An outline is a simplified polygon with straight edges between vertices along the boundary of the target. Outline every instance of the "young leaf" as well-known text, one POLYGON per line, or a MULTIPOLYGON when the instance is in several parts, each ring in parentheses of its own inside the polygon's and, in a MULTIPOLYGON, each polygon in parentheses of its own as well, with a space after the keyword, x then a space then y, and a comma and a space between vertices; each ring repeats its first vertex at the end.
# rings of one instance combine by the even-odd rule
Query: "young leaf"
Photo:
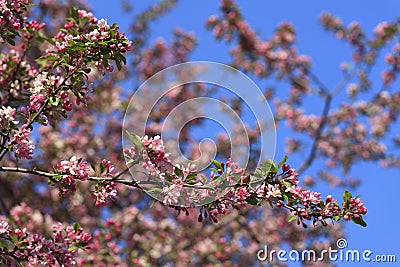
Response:
POLYGON ((180 168, 175 167, 174 172, 178 177, 182 177, 183 173, 182 170, 178 169, 180 168))
POLYGON ((135 135, 133 135, 127 131, 126 132, 130 140, 135 147, 137 151, 141 151, 142 147, 142 145, 141 138, 139 136, 135 135))
POLYGON ((101 161, 100 166, 100 172, 103 173, 104 173, 105 169, 105 166, 101 161))
POLYGON ((220 162, 216 160, 212 160, 212 164, 218 169, 222 169, 222 166, 220 162))
POLYGON ((259 165, 254 174, 254 176, 261 178, 267 177, 269 173, 276 173, 278 170, 277 166, 275 164, 272 160, 268 160, 263 163, 259 165))
POLYGON ((195 178, 197 178, 197 173, 192 173, 188 175, 187 174, 186 180, 187 182, 191 181, 195 181, 195 178))
POLYGON ((343 194, 343 200, 348 204, 351 198, 352 198, 352 194, 347 190, 345 190, 343 194))
POLYGON ((285 164, 288 158, 288 157, 286 154, 284 158, 281 162, 280 161, 277 168, 279 169, 283 164, 285 164))
POLYGON ((150 208, 153 208, 154 206, 157 202, 158 201, 154 200, 151 202, 150 208))
POLYGON ((73 224, 73 228, 76 233, 79 229, 80 227, 80 224, 77 222, 74 222, 73 224))
POLYGON ((168 173, 167 172, 165 176, 167 181, 171 183, 172 183, 172 178, 170 174, 168 173))
POLYGON ((96 166, 92 163, 90 164, 94 172, 96 172, 96 166))
POLYGON ((298 218, 298 216, 297 215, 293 215, 288 218, 288 222, 290 222, 298 218))
POLYGON ((247 203, 254 206, 259 206, 261 205, 258 199, 254 197, 250 197, 246 199, 247 203))
POLYGON ((361 227, 366 227, 367 225, 365 221, 360 217, 361 218, 352 218, 352 221, 357 224, 363 226, 361 227))
POLYGON ((78 249, 78 246, 74 245, 71 245, 68 249, 69 252, 74 251, 78 249))

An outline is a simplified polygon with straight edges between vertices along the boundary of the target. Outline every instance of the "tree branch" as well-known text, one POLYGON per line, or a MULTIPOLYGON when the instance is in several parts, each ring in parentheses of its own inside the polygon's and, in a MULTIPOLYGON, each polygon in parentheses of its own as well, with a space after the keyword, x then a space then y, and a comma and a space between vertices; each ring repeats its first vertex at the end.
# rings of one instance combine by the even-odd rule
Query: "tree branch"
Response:
POLYGON ((303 172, 310 166, 314 159, 316 154, 317 146, 318 142, 319 142, 322 135, 323 130, 327 122, 327 117, 330 109, 331 103, 332 98, 330 94, 326 94, 325 101, 320 123, 319 127, 316 133, 315 139, 312 146, 310 153, 306 160, 302 165, 297 171, 297 173, 301 174, 303 172))

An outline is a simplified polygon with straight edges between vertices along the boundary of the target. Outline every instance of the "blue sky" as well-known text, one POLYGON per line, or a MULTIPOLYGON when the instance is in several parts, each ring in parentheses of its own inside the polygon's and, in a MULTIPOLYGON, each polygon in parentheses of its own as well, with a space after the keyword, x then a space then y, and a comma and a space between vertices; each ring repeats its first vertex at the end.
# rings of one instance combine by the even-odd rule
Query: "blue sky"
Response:
MULTIPOLYGON (((385 20, 392 21, 399 17, 400 1, 395 0, 381 1, 315 1, 247 1, 243 0, 238 2, 242 9, 242 13, 252 27, 263 37, 269 37, 276 26, 283 21, 292 22, 296 29, 298 39, 297 46, 299 51, 312 57, 314 71, 328 87, 332 88, 343 78, 339 68, 340 63, 350 59, 350 51, 346 45, 335 40, 333 36, 324 32, 317 21, 323 11, 329 12, 341 18, 346 25, 354 20, 360 22, 369 35, 378 23, 385 20)), ((370 249, 376 254, 395 254, 400 263, 400 255, 398 222, 400 217, 397 208, 400 170, 381 170, 377 164, 358 164, 354 170, 354 175, 363 178, 361 186, 356 189, 355 194, 360 194, 364 200, 369 210, 365 219, 369 225, 366 229, 350 223, 346 225, 348 249, 370 249)), ((168 14, 152 24, 152 34, 149 39, 154 40, 160 37, 169 40, 175 27, 179 27, 187 31, 192 31, 196 33, 199 45, 192 55, 191 60, 203 60, 227 63, 230 59, 226 45, 222 42, 216 42, 211 33, 204 27, 206 18, 210 15, 218 13, 219 1, 182 1, 168 14)), ((126 30, 133 17, 123 12, 118 0, 111 5, 109 1, 89 0, 97 18, 107 18, 110 23, 118 23, 122 29, 126 30)), ((330 188, 322 184, 315 188, 324 195, 331 194, 340 199, 343 190, 330 188)), ((396 263, 345 263, 340 262, 337 266, 397 266, 396 263)), ((135 14, 156 1, 131 1, 135 14)), ((283 142, 286 132, 278 132, 278 144, 283 142)), ((283 149, 278 146, 277 153, 277 160, 283 156, 283 149)), ((267 83, 255 81, 262 89, 267 83)), ((374 77, 379 78, 379 71, 374 77)), ((376 79, 373 83, 379 84, 376 79)), ((313 168, 308 169, 312 172, 313 168)))

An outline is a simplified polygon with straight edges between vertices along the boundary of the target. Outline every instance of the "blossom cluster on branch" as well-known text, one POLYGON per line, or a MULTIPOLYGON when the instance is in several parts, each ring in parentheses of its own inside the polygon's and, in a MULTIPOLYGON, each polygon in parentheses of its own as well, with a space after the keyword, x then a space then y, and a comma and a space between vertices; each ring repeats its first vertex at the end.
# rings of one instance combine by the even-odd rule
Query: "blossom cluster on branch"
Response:
MULTIPOLYGON (((37 7, 37 20, 26 18, 36 16, 27 0, 0 1, 0 86, 0 156, 3 187, 0 202, 1 215, 0 222, 0 262, 10 266, 21 264, 29 266, 54 265, 72 266, 76 265, 115 266, 171 264, 182 261, 188 265, 210 261, 217 263, 237 258, 236 263, 246 265, 253 263, 258 244, 265 240, 277 249, 287 241, 292 247, 324 249, 333 239, 343 234, 338 223, 329 223, 343 220, 366 226, 363 216, 368 212, 361 198, 345 190, 342 202, 329 195, 325 197, 309 188, 300 186, 300 177, 310 187, 316 182, 313 176, 303 175, 316 157, 326 160, 318 175, 332 185, 349 187, 357 185, 358 181, 347 179, 347 174, 356 162, 380 160, 383 167, 400 166, 399 158, 387 144, 388 135, 400 112, 400 95, 392 87, 398 76, 400 61, 400 47, 395 43, 399 30, 399 22, 381 22, 370 35, 356 22, 346 26, 332 14, 324 14, 319 18, 323 28, 348 44, 352 52, 351 61, 339 65, 344 77, 336 88, 329 88, 314 73, 311 57, 301 54, 296 47, 297 34, 294 25, 284 21, 271 36, 264 41, 251 27, 233 0, 222 0, 220 14, 209 17, 206 24, 217 40, 225 40, 230 47, 234 67, 263 80, 272 78, 284 83, 289 92, 266 88, 265 97, 273 100, 277 124, 280 128, 283 123, 296 134, 286 140, 286 152, 291 155, 310 147, 309 155, 296 170, 287 164, 287 157, 281 162, 266 161, 255 169, 243 169, 229 158, 229 148, 244 140, 239 132, 232 143, 225 133, 218 134, 218 158, 227 160, 210 162, 209 173, 200 173, 194 165, 174 164, 174 151, 168 151, 158 135, 165 118, 172 109, 185 100, 208 93, 203 85, 186 85, 170 91, 165 100, 158 103, 147 126, 145 136, 131 136, 132 147, 121 153, 120 141, 122 117, 120 113, 127 105, 122 89, 117 84, 131 75, 139 80, 145 80, 165 67, 188 60, 197 43, 195 34, 178 29, 173 32, 171 42, 158 38, 152 45, 147 43, 151 22, 170 10, 178 1, 164 0, 141 13, 131 27, 132 43, 116 24, 109 24, 106 19, 98 19, 89 11, 72 7, 67 15, 67 6, 82 5, 83 1, 42 1, 37 7), (381 72, 382 90, 373 91, 370 71, 383 51, 387 53, 384 57, 385 68, 381 72), (322 113, 317 115, 308 111, 304 101, 310 94, 320 98, 322 113), (343 89, 350 100, 333 108, 333 100, 343 89), (134 179, 128 175, 130 168, 143 168, 142 179, 134 179), (43 209, 33 212, 20 203, 22 198, 43 209), (131 60, 133 68, 125 70, 126 54, 134 51, 131 60), (143 191, 159 195, 150 209, 149 199, 143 191), (183 202, 198 204, 198 211, 178 204, 183 202), (326 227, 309 227, 305 233, 301 226, 321 224, 326 227), (297 134, 313 141, 308 147, 297 134), (187 215, 176 217, 169 207, 187 215), (335 168, 342 168, 342 176, 332 173, 335 168), (112 217, 103 222, 103 215, 112 212, 112 217), (361 97, 368 92, 372 94, 370 101, 361 97), (70 225, 59 224, 58 221, 82 223, 70 225), (25 221, 23 213, 29 215, 25 221)), ((183 128, 180 136, 192 157, 200 154, 187 128, 183 128)), ((220 100, 228 104, 242 117, 244 108, 239 98, 227 97, 220 100)), ((246 126, 249 131, 249 141, 257 147, 259 129, 246 126)), ((390 136, 395 146, 400 146, 400 137, 390 136)), ((143 105, 154 104, 143 98, 143 105)), ((133 115, 132 120, 144 114, 133 115)))

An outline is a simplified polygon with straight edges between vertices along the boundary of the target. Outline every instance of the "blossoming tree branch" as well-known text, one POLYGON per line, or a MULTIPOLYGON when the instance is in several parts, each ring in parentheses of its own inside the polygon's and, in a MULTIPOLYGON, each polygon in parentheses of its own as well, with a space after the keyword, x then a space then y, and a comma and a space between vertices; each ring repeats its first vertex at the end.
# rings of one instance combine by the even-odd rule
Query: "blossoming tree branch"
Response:
MULTIPOLYGON (((388 165, 396 163, 395 157, 383 157, 385 150, 381 143, 366 139, 366 129, 351 114, 366 113, 373 121, 373 133, 378 137, 383 136, 392 117, 399 112, 399 93, 388 96, 383 90, 375 97, 370 106, 361 103, 329 113, 332 99, 344 85, 331 91, 311 72, 310 58, 297 54, 293 47, 294 31, 289 23, 281 24, 272 40, 261 41, 243 19, 237 6, 232 1, 222 1, 221 16, 211 16, 207 23, 217 39, 238 43, 233 50, 234 66, 261 77, 267 77, 273 73, 291 83, 291 93, 288 100, 275 99, 278 121, 284 119, 294 131, 306 133, 315 140, 310 155, 297 171, 288 164, 286 156, 280 163, 268 160, 252 171, 242 168, 228 157, 223 161, 212 160, 209 174, 197 171, 197 166, 174 164, 156 130, 142 137, 128 132, 132 145, 130 149, 114 151, 115 143, 121 133, 121 126, 112 118, 104 124, 111 129, 106 135, 113 141, 103 141, 91 135, 97 124, 89 119, 99 113, 112 114, 107 108, 115 104, 120 110, 123 106, 108 86, 129 75, 125 69, 127 53, 133 50, 133 66, 143 80, 170 64, 184 62, 194 46, 193 36, 178 30, 174 33, 174 43, 169 47, 159 40, 153 47, 146 48, 145 36, 149 21, 161 15, 174 5, 176 1, 164 1, 144 12, 132 27, 134 37, 131 43, 116 24, 109 25, 106 19, 98 19, 90 12, 76 8, 54 9, 50 3, 33 6, 26 0, 0 1, 1 46, 0 141, 1 180, 8 176, 19 180, 28 179, 29 183, 44 181, 49 185, 39 184, 38 190, 49 190, 47 198, 52 200, 84 203, 79 197, 81 191, 88 191, 93 198, 92 205, 100 209, 108 205, 127 205, 127 187, 141 191, 155 179, 162 181, 163 187, 155 188, 164 197, 152 207, 157 211, 161 204, 187 214, 189 219, 196 209, 177 205, 179 199, 192 198, 184 189, 212 190, 224 187, 222 196, 216 197, 211 193, 196 195, 197 201, 211 200, 200 206, 196 216, 199 223, 205 220, 217 223, 229 214, 230 209, 246 212, 254 208, 265 209, 265 203, 274 208, 285 209, 291 214, 285 218, 288 227, 301 224, 305 229, 310 224, 328 226, 343 219, 366 227, 363 217, 367 212, 361 199, 346 190, 339 201, 330 195, 323 197, 318 193, 299 185, 299 179, 315 158, 317 149, 330 160, 331 167, 340 161, 345 170, 358 158, 370 159, 383 158, 388 165), (324 99, 325 106, 321 117, 306 116, 300 108, 301 100, 298 96, 314 90, 324 99), (42 13, 64 12, 65 20, 60 24, 28 19, 37 7, 42 13), (142 166, 150 178, 146 181, 137 181, 129 175, 129 169, 136 165, 142 166), (340 132, 335 125, 340 120, 351 125, 348 131, 340 132), (340 150, 340 143, 350 139, 357 144, 340 150), (109 151, 109 158, 97 158, 97 152, 109 151), (387 120, 381 122, 379 113, 387 108, 387 120), (63 147, 69 156, 57 161, 52 160, 63 154, 63 147), (51 138, 67 139, 57 144, 51 138), (52 193, 55 186, 58 191, 57 197, 52 193), (68 134, 81 137, 69 139, 68 134), (86 134, 93 137, 82 140, 86 134), (165 56, 169 51, 174 57, 165 56)), ((124 220, 110 220, 105 224, 112 229, 105 232, 86 232, 80 224, 95 227, 93 222, 74 222, 60 214, 51 219, 53 231, 31 225, 35 212, 25 202, 8 209, 9 201, 1 200, 2 212, 0 219, 0 262, 8 265, 35 266, 50 265, 70 266, 111 261, 106 255, 88 259, 79 256, 79 249, 88 250, 94 255, 102 255, 101 240, 111 246, 113 255, 119 254, 113 235, 120 237, 124 220)), ((369 86, 366 70, 374 61, 378 50, 397 33, 399 27, 388 23, 377 26, 375 38, 368 43, 358 24, 345 27, 331 15, 325 14, 320 18, 324 27, 352 45, 357 68, 350 70, 343 66, 347 73, 343 85, 358 71, 360 84, 349 86, 350 94, 355 95, 369 86)), ((399 63, 398 44, 387 58, 390 68, 382 73, 383 84, 388 85, 395 79, 399 63)), ((289 152, 297 151, 300 141, 293 138, 288 141, 289 152)), ((239 219, 241 229, 248 231, 252 239, 258 237, 239 219)), ((128 258, 137 265, 145 264, 133 254, 128 258)), ((190 96, 178 93, 173 100, 190 96)), ((43 222, 49 223, 41 214, 43 222)), ((10 182, 14 188, 19 186, 10 182)))

